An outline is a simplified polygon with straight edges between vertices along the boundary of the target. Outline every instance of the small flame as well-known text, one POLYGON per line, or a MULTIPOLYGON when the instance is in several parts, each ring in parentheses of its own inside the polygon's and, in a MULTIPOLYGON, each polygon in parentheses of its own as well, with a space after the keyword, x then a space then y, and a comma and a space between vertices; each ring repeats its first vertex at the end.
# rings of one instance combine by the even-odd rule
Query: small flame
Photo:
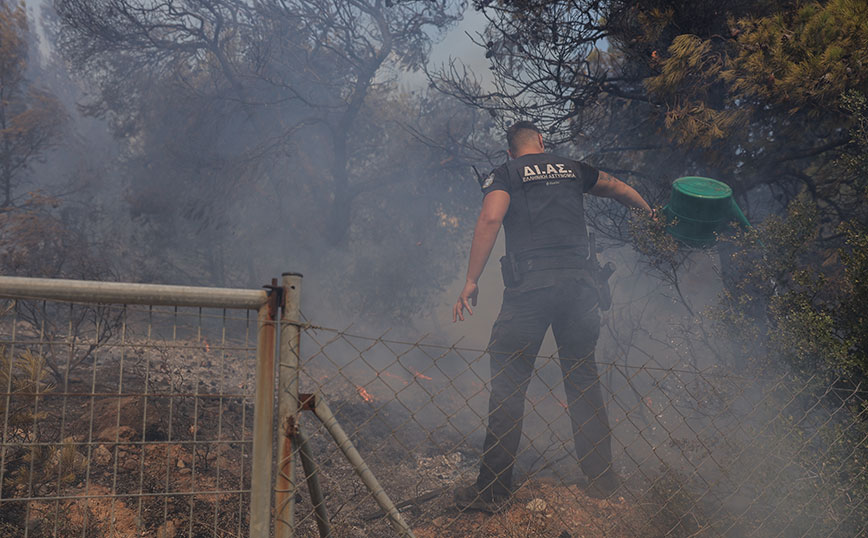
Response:
POLYGON ((416 371, 414 371, 414 376, 415 378, 419 378, 427 380, 433 380, 433 378, 420 373, 416 371))
POLYGON ((406 380, 401 377, 394 374, 392 374, 386 371, 384 371, 377 374, 383 376, 399 380, 399 381, 405 385, 408 383, 406 380))
POLYGON ((204 337, 203 336, 202 340, 204 344, 204 349, 206 352, 210 352, 210 346, 206 338, 204 337))
POLYGON ((364 401, 369 402, 369 403, 374 401, 374 397, 363 387, 361 386, 357 386, 357 391, 364 401))

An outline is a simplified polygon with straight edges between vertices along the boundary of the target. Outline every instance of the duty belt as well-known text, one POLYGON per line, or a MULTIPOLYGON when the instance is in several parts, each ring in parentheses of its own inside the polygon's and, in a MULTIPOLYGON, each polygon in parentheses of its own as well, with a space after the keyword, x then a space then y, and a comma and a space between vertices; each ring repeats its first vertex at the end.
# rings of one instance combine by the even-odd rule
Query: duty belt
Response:
POLYGON ((501 268, 504 284, 508 287, 516 286, 521 283, 525 274, 534 271, 556 269, 580 269, 589 267, 589 259, 574 250, 566 250, 568 251, 541 253, 542 252, 525 253, 519 256, 509 253, 501 258, 501 268))
POLYGON ((615 265, 611 262, 606 263, 605 267, 601 267, 597 258, 596 248, 593 234, 589 234, 589 248, 590 256, 584 256, 574 250, 542 253, 536 252, 516 256, 509 253, 501 258, 501 269, 504 283, 507 287, 511 287, 520 285, 526 272, 555 269, 588 269, 592 278, 591 284, 596 286, 601 310, 608 310, 612 303, 608 280, 615 271, 615 265))
POLYGON ((517 268, 520 273, 542 270, 563 269, 573 269, 586 268, 588 265, 588 258, 574 254, 569 254, 567 255, 559 255, 530 257, 516 261, 517 268))

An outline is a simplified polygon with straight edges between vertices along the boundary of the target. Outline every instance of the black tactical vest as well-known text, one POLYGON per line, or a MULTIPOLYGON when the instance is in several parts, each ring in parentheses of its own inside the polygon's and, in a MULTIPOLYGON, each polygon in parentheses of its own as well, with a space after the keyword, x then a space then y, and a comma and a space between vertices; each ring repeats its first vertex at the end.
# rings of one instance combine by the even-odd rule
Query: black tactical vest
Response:
POLYGON ((596 182, 599 170, 580 162, 546 153, 526 155, 507 162, 482 181, 482 189, 485 194, 494 190, 505 190, 510 196, 510 205, 502 223, 505 229, 507 254, 520 258, 538 254, 543 255, 562 249, 587 254, 588 250, 587 232, 584 215, 583 196, 596 182))

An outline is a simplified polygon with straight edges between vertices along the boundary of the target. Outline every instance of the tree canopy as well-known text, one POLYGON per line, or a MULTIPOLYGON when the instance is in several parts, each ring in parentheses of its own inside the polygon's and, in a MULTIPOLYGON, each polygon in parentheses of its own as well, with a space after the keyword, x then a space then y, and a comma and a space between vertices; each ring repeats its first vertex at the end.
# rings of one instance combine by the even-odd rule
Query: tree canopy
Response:
POLYGON ((343 2, 334 0, 177 2, 152 4, 135 0, 57 0, 60 50, 89 87, 98 89, 84 105, 86 113, 106 118, 126 148, 118 163, 127 184, 129 211, 137 224, 132 232, 140 248, 139 279, 165 279, 167 270, 176 280, 254 285, 265 271, 301 270, 318 281, 323 294, 333 293, 353 305, 340 313, 359 311, 400 324, 426 308, 458 270, 456 257, 443 254, 468 233, 454 224, 476 201, 469 165, 483 158, 469 150, 490 126, 490 119, 436 93, 400 87, 398 76, 426 64, 431 45, 459 20, 465 7, 462 1, 343 2))
MULTIPOLYGON (((740 205, 759 228, 758 235, 721 248, 727 292, 722 304, 734 332, 747 338, 772 338, 772 348, 762 347, 770 361, 864 379, 868 372, 860 325, 864 308, 854 305, 866 276, 862 257, 865 216, 864 97, 868 89, 868 13, 863 2, 847 0, 770 2, 734 0, 687 2, 586 0, 567 2, 475 2, 489 22, 476 41, 486 52, 494 78, 493 89, 482 91, 472 75, 456 61, 429 75, 434 86, 494 115, 502 126, 517 118, 537 121, 553 142, 632 183, 657 204, 664 205, 672 179, 688 174, 718 178, 731 186, 740 205)), ((608 204, 591 204, 590 223, 612 240, 629 241, 624 212, 608 204)), ((678 267, 678 247, 656 252, 656 267, 678 267), (659 264, 666 257, 675 265, 659 264)))

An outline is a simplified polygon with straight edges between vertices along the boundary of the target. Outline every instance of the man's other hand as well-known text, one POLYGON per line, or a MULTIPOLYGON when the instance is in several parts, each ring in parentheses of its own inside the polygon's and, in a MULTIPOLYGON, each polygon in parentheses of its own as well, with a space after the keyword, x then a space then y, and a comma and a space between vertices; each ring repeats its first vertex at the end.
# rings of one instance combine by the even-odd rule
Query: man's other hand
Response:
POLYGON ((456 303, 453 307, 453 323, 459 320, 464 321, 464 309, 466 308, 471 316, 473 313, 471 306, 477 306, 478 286, 475 282, 467 281, 456 303))

